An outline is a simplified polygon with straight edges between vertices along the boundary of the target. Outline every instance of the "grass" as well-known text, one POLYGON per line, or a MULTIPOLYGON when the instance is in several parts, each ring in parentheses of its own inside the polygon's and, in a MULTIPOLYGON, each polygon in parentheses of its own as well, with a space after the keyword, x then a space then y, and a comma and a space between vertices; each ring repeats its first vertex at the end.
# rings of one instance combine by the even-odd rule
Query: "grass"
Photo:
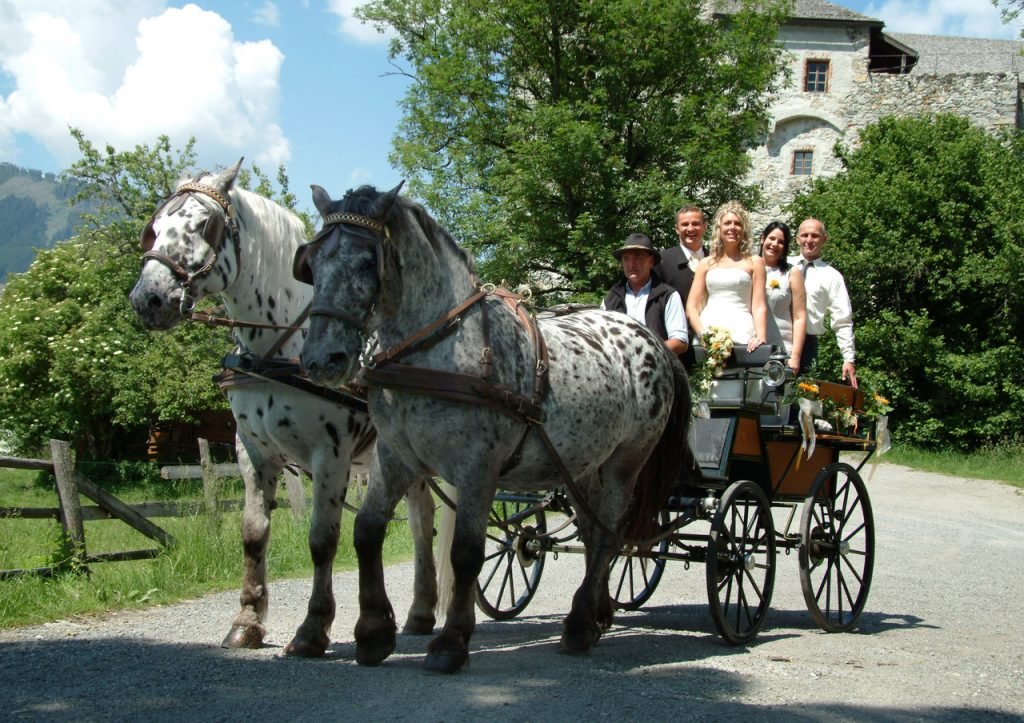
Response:
POLYGON ((882 457, 882 461, 898 464, 926 471, 973 479, 984 479, 1004 482, 1024 490, 1024 444, 1004 444, 985 448, 970 454, 950 451, 946 452, 925 451, 910 447, 894 447, 882 457))
MULTIPOLYGON (((113 610, 165 604, 218 591, 239 589, 242 581, 241 512, 236 510, 211 519, 202 514, 184 518, 158 518, 153 521, 175 536, 176 544, 153 560, 91 564, 89 576, 68 573, 49 578, 26 576, 0 581, 0 628, 37 624, 61 618, 95 615, 113 610)), ((0 518, 0 569, 32 568, 50 565, 59 557, 61 529, 56 520, 0 518)), ((308 545, 309 513, 297 520, 289 509, 277 509, 272 516, 272 532, 267 564, 270 580, 312 576, 308 545)), ((56 507, 56 495, 38 473, 0 469, 0 506, 56 507)), ((86 550, 91 554, 158 547, 155 543, 118 520, 85 521, 86 550)), ((411 558, 412 543, 408 525, 398 520, 390 526, 384 549, 386 564, 411 558)), ((357 567, 352 542, 353 514, 344 512, 341 539, 334 571, 350 570, 357 567)), ((164 483, 159 491, 162 499, 202 499, 195 483, 171 485, 164 483)), ((158 499, 144 484, 139 490, 118 490, 119 497, 130 503, 158 499)), ((240 480, 229 482, 222 498, 242 497, 240 480)))
MULTIPOLYGON (((202 514, 187 518, 161 518, 154 521, 176 537, 176 545, 153 560, 94 564, 88 577, 67 573, 51 579, 26 576, 0 582, 0 629, 35 624, 68 617, 96 615, 107 611, 164 604, 219 591, 239 589, 242 577, 241 512, 232 512, 213 520, 202 514)), ((894 447, 881 460, 930 472, 1001 481, 1024 489, 1024 443, 988 448, 972 454, 930 452, 906 447, 894 447)), ((0 569, 42 567, 53 563, 60 547, 60 525, 54 520, 6 519, 0 519, 0 569)), ((277 509, 273 514, 268 570, 271 579, 307 577, 313 573, 307 543, 309 516, 296 520, 289 509, 277 509)), ((49 476, 25 471, 0 469, 0 507, 56 507, 56 496, 49 476)), ((117 520, 86 521, 86 542, 89 553, 151 548, 156 544, 117 520)), ((171 483, 144 481, 112 490, 125 501, 202 499, 199 482, 171 483)), ((411 558, 412 537, 404 521, 391 524, 385 546, 386 564, 411 558)), ((353 514, 345 512, 335 571, 355 569, 356 563, 352 543, 353 514)), ((223 498, 242 497, 241 480, 228 481, 222 494, 223 498)))

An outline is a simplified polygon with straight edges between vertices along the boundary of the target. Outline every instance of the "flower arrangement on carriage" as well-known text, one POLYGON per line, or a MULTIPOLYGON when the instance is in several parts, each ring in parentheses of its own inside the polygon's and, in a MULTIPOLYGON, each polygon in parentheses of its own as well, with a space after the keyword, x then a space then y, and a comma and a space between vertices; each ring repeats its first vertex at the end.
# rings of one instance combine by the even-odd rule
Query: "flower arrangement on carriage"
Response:
POLYGON ((735 348, 729 331, 711 326, 701 336, 701 345, 705 357, 691 376, 694 417, 710 418, 711 409, 734 404, 738 398, 738 407, 767 414, 778 413, 780 423, 790 418, 789 409, 794 405, 798 411, 793 421, 799 425, 806 455, 813 454, 817 434, 828 434, 840 437, 875 442, 877 455, 881 455, 889 449, 888 415, 892 410, 891 401, 862 380, 858 388, 804 377, 794 378, 782 360, 771 360, 761 368, 740 369, 726 368, 735 348), (750 385, 750 376, 756 377, 756 384, 750 385), (769 392, 768 387, 778 389, 775 393, 769 392))

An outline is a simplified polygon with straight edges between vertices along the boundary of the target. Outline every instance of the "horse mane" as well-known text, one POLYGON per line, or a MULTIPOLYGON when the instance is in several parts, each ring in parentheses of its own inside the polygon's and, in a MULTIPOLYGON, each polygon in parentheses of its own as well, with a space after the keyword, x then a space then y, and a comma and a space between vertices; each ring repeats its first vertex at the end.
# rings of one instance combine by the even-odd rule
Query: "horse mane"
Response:
MULTIPOLYGON (((228 192, 241 231, 254 237, 260 236, 257 242, 249 244, 245 252, 247 270, 258 279, 279 278, 282 269, 289 279, 295 249, 306 241, 306 226, 294 212, 278 203, 239 186, 233 184, 228 192)), ((186 174, 179 180, 178 185, 190 181, 210 183, 219 174, 202 169, 193 177, 186 174)))
POLYGON ((257 279, 275 278, 283 268, 289 277, 295 251, 306 239, 305 225, 296 214, 277 203, 246 189, 234 188, 231 192, 233 203, 236 207, 236 215, 240 228, 252 236, 263 235, 262 242, 252 243, 247 251, 247 266, 251 263, 251 271, 257 279))
MULTIPOLYGON (((441 255, 446 251, 450 252, 465 265, 469 274, 476 279, 476 274, 472 255, 457 243, 450 233, 433 218, 420 203, 399 195, 386 220, 393 236, 404 235, 421 235, 437 256, 441 255)), ((374 217, 373 203, 380 197, 380 192, 373 186, 365 185, 353 190, 349 190, 343 199, 343 206, 346 211, 374 217)))

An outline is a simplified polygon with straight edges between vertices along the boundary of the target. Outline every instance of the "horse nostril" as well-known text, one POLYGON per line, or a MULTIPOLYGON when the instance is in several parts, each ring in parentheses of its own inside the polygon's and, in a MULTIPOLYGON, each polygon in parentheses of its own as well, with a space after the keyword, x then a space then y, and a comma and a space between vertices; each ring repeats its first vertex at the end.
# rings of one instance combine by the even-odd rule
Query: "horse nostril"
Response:
POLYGON ((330 353, 328 360, 328 365, 343 367, 347 364, 348 355, 340 352, 330 353))
POLYGON ((150 294, 147 301, 147 306, 152 309, 157 309, 163 306, 163 302, 159 296, 155 294, 150 294))

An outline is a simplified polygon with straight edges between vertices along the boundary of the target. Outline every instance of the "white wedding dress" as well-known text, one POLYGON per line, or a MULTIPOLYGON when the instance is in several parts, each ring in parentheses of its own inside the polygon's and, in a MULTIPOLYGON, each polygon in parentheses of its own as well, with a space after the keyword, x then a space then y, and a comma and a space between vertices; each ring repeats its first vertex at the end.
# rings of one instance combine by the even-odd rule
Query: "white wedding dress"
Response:
POLYGON ((707 304, 701 312, 700 317, 705 333, 713 327, 728 329, 734 345, 745 346, 754 334, 754 327, 751 309, 753 279, 750 273, 741 268, 730 268, 712 267, 706 273, 706 286, 708 294, 707 304))
POLYGON ((768 341, 773 344, 784 347, 787 355, 791 354, 793 341, 792 302, 792 291, 790 285, 789 270, 784 271, 776 267, 766 266, 766 300, 768 308, 768 341))

